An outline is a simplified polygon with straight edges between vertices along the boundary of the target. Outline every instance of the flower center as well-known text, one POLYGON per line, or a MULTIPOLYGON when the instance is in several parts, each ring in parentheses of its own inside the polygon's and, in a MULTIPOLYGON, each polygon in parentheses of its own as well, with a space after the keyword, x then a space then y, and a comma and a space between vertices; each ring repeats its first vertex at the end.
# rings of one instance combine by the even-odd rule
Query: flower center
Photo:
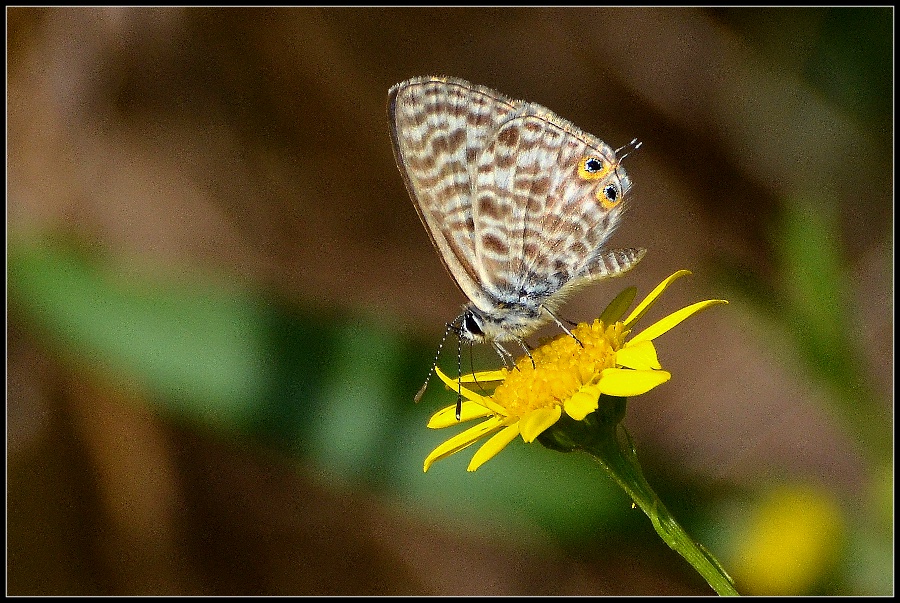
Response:
POLYGON ((532 352, 534 362, 527 356, 517 359, 517 369, 507 372, 505 379, 496 389, 492 397, 495 402, 505 407, 511 416, 523 416, 534 410, 562 404, 582 387, 598 380, 603 369, 615 367, 615 354, 622 346, 626 333, 623 323, 617 322, 607 328, 598 318, 592 324, 580 323, 571 333, 582 343, 584 347, 567 334, 563 333, 532 352))

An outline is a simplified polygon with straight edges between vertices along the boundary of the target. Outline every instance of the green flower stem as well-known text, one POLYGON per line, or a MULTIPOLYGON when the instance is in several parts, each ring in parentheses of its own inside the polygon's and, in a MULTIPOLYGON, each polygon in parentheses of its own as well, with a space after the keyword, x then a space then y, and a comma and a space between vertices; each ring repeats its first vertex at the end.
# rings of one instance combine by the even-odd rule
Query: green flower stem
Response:
POLYGON ((701 545, 693 540, 669 512, 643 476, 632 441, 620 423, 625 413, 626 399, 601 395, 599 409, 578 423, 566 417, 538 437, 545 446, 562 451, 581 450, 595 459, 645 513, 662 539, 696 569, 719 595, 738 595, 731 578, 714 557, 701 545))

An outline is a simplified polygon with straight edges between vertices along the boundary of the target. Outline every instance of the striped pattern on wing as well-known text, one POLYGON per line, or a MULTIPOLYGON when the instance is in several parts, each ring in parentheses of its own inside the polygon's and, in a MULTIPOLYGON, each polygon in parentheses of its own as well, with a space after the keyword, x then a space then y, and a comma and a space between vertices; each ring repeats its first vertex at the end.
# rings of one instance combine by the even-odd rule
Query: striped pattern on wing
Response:
POLYGON ((476 161, 493 139, 500 125, 524 105, 520 102, 508 99, 487 88, 451 78, 426 78, 413 79, 394 86, 389 93, 389 117, 396 160, 421 219, 448 270, 469 300, 481 307, 492 303, 484 294, 481 282, 484 272, 477 267, 475 235, 478 227, 473 221, 472 194, 476 161))
POLYGON ((623 207, 621 202, 607 209, 597 197, 598 190, 614 179, 623 197, 631 186, 623 169, 617 166, 614 151, 606 144, 538 105, 526 104, 521 115, 503 123, 478 159, 473 211, 478 277, 487 293, 501 303, 535 307, 543 303, 555 308, 559 301, 550 298, 566 286, 575 288, 592 280, 624 271, 639 260, 642 253, 636 250, 624 250, 611 254, 601 251, 602 246, 612 233, 623 207), (610 167, 608 177, 588 181, 579 175, 579 166, 587 157, 595 157, 610 167))

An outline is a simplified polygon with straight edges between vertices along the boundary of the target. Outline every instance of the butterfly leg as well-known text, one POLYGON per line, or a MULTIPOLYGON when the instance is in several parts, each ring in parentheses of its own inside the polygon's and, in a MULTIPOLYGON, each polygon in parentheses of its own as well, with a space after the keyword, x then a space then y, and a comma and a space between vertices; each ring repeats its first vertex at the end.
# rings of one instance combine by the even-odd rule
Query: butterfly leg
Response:
POLYGON ((533 368, 536 368, 535 362, 533 357, 531 353, 531 349, 528 345, 523 339, 516 337, 516 341, 522 348, 531 361, 533 368))
POLYGON ((556 323, 561 329, 575 340, 583 349, 584 347, 583 343, 556 317, 556 315, 552 312, 546 307, 546 306, 542 305, 539 307, 546 312, 556 323))
POLYGON ((506 368, 515 367, 515 360, 513 355, 495 340, 491 342, 494 348, 503 361, 506 368))

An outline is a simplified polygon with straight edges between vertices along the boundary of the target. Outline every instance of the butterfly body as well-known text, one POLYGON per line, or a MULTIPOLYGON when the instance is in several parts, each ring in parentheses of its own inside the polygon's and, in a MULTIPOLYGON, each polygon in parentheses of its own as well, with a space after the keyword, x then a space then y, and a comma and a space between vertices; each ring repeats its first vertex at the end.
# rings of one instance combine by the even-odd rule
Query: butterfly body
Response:
POLYGON ((413 202, 444 264, 469 301, 457 321, 462 336, 475 341, 519 341, 552 319, 567 295, 596 280, 620 274, 639 262, 644 249, 604 250, 605 243, 618 224, 631 183, 611 147, 538 104, 513 100, 488 88, 454 78, 419 77, 398 84, 390 89, 388 108, 395 157, 413 202))

